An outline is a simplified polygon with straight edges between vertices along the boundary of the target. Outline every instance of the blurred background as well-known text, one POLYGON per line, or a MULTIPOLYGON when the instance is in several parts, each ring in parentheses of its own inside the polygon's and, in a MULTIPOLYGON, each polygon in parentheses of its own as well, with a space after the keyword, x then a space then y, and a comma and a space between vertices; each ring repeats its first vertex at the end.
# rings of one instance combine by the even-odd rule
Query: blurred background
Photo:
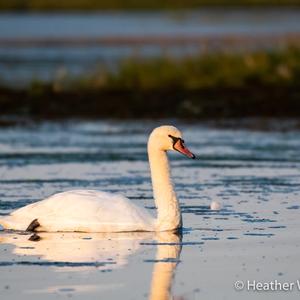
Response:
MULTIPOLYGON (((148 135, 154 127, 169 123, 181 129, 188 146, 198 159, 189 161, 177 153, 170 154, 173 177, 182 212, 183 221, 182 240, 140 240, 138 235, 107 238, 88 234, 72 236, 51 234, 51 238, 29 245, 28 236, 0 231, 0 299, 13 300, 57 299, 146 299, 150 294, 150 282, 153 277, 152 291, 161 293, 161 299, 254 299, 252 292, 234 290, 236 280, 264 282, 294 282, 299 277, 300 215, 300 0, 0 0, 0 217, 57 192, 75 189, 94 189, 123 194, 155 214, 146 147, 148 135), (210 205, 215 202, 223 206, 221 210, 211 210, 210 205)), ((282 299, 282 293, 262 293, 255 294, 256 299, 282 299)), ((286 299, 300 299, 296 284, 294 290, 287 293, 286 299)))
POLYGON ((74 0, 12 0, 0 2, 0 115, 3 121, 7 117, 58 118, 78 117, 87 118, 179 118, 194 120, 260 117, 281 117, 297 118, 300 114, 300 0, 188 0, 184 1, 164 0, 74 0))

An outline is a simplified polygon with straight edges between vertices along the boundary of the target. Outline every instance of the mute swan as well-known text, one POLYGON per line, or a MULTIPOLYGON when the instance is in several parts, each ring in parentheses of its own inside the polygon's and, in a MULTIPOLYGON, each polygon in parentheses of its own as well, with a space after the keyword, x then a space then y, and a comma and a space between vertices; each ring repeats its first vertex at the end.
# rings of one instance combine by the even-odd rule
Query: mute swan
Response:
POLYGON ((154 197, 155 202, 157 209, 157 218, 153 218, 145 208, 139 207, 134 204, 128 199, 121 195, 92 190, 73 190, 55 194, 45 199, 16 210, 9 215, 0 219, 0 223, 5 229, 55 232, 59 231, 98 232, 155 231, 165 231, 177 229, 181 227, 181 214, 179 205, 170 177, 169 166, 166 151, 175 150, 185 155, 191 159, 196 157, 185 147, 181 132, 176 128, 172 126, 161 126, 154 129, 149 137, 148 144, 148 151, 154 197))

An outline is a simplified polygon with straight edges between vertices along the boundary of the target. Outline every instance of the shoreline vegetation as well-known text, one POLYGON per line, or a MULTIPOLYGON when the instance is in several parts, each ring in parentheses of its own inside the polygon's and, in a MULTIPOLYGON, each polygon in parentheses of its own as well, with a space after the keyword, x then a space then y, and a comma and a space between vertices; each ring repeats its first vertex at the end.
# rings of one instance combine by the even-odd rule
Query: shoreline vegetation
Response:
POLYGON ((74 117, 93 118, 180 118, 194 120, 254 117, 283 117, 297 118, 300 114, 300 46, 290 46, 284 49, 277 50, 236 53, 220 53, 204 54, 182 58, 163 57, 148 59, 142 59, 134 58, 124 61, 117 70, 100 69, 95 73, 73 78, 67 74, 63 74, 51 82, 44 82, 34 81, 26 87, 20 89, 1 85, 0 90, 0 116, 11 115, 38 118, 70 118, 74 117))
POLYGON ((125 1, 121 0, 103 0, 99 1, 91 0, 63 0, 59 1, 55 0, 45 0, 41 1, 31 0, 12 0, 8 1, 0 1, 0 11, 77 11, 112 10, 171 10, 194 9, 205 7, 218 7, 222 8, 231 7, 270 7, 274 6, 285 7, 300 7, 300 0, 189 0, 185 1, 175 0, 129 0, 125 1))

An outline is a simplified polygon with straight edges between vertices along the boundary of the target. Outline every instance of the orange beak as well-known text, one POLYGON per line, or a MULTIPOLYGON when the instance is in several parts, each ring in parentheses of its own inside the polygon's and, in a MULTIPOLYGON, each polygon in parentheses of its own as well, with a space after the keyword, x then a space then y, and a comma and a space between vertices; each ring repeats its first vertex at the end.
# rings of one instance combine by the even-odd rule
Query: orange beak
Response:
POLYGON ((190 158, 194 159, 196 158, 194 154, 191 152, 190 151, 186 146, 185 148, 184 141, 182 139, 178 139, 174 144, 173 146, 174 150, 175 150, 190 158))

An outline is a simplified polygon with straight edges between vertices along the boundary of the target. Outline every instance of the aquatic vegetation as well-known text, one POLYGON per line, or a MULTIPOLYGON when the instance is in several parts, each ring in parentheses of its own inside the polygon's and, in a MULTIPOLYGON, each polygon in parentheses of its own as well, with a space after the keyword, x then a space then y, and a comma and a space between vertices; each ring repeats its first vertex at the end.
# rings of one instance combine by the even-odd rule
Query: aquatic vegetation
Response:
POLYGON ((250 86, 291 85, 299 83, 300 79, 300 49, 296 47, 290 47, 284 50, 272 51, 262 51, 251 53, 213 53, 179 59, 169 57, 165 57, 149 60, 143 60, 135 59, 129 60, 122 64, 118 72, 114 73, 110 72, 106 74, 102 74, 102 80, 96 82, 97 76, 91 78, 92 82, 97 86, 105 86, 119 88, 131 88, 133 87, 143 89, 166 88, 179 88, 189 90, 194 90, 203 88, 220 87, 227 87, 229 88, 250 86))
POLYGON ((208 118, 213 117, 284 116, 295 117, 299 115, 300 107, 300 48, 294 45, 280 50, 234 53, 218 52, 181 58, 176 58, 167 56, 149 59, 133 58, 125 61, 115 70, 102 68, 91 74, 82 75, 78 77, 65 76, 46 83, 37 81, 32 82, 31 86, 21 90, 6 87, 0 88, 0 102, 2 114, 19 114, 35 116, 62 117, 70 115, 74 116, 135 118, 148 117, 169 117, 208 118))

